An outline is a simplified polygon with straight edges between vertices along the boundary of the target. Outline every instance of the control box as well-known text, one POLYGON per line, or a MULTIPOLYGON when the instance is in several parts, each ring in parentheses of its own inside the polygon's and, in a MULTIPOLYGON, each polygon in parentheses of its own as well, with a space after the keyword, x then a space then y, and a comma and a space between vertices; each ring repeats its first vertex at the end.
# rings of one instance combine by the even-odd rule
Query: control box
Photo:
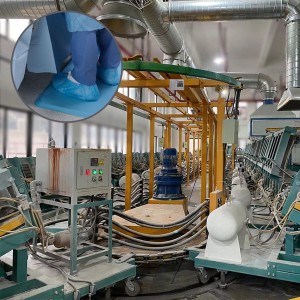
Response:
POLYGON ((73 197, 101 194, 107 194, 110 198, 111 182, 111 150, 93 149, 77 149, 55 148, 49 149, 37 149, 36 164, 36 179, 42 181, 42 185, 43 193, 73 197))
POLYGON ((238 120, 232 119, 227 119, 223 120, 223 126, 222 139, 222 143, 233 144, 239 145, 238 144, 238 136, 239 124, 238 120))

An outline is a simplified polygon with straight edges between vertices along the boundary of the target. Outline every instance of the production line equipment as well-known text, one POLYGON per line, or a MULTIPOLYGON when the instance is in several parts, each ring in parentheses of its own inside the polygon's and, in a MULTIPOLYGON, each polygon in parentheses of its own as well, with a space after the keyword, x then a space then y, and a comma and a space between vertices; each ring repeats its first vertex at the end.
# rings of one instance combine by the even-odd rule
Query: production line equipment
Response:
POLYGON ((160 172, 155 176, 156 190, 153 198, 149 199, 149 203, 156 204, 158 203, 163 204, 177 204, 182 205, 185 213, 187 214, 187 199, 185 195, 183 195, 181 186, 183 182, 183 177, 180 173, 177 168, 178 159, 177 156, 177 152, 175 148, 167 148, 162 151, 162 167, 160 172))
POLYGON ((15 299, 79 299, 84 296, 92 297, 98 290, 108 288, 119 282, 124 281, 127 288, 132 286, 131 281, 136 275, 136 268, 131 258, 117 261, 112 258, 112 200, 110 200, 111 186, 111 155, 110 150, 76 149, 37 149, 36 172, 35 180, 30 181, 30 196, 20 194, 16 186, 8 168, 0 168, 0 261, 0 275, 3 279, 0 283, 0 299, 14 298, 15 299), (45 223, 41 209, 41 205, 52 207, 56 212, 60 211, 59 216, 45 223), (98 224, 106 224, 108 229, 105 233, 99 233, 98 224), (28 257, 28 268, 27 265, 27 253, 28 249, 32 255, 28 257), (104 244, 101 235, 106 235, 104 244), (7 281, 12 281, 8 286, 7 281), (12 249, 14 254, 9 253, 12 249))
POLYGON ((212 271, 218 270, 221 274, 221 287, 226 287, 225 273, 229 271, 300 283, 300 180, 300 172, 296 173, 293 162, 298 160, 293 149, 299 138, 296 128, 287 127, 252 142, 247 146, 243 158, 239 160, 233 174, 231 189, 231 195, 224 205, 220 206, 209 215, 207 221, 208 238, 206 248, 202 250, 190 248, 189 255, 199 272, 200 276, 207 278, 212 271))

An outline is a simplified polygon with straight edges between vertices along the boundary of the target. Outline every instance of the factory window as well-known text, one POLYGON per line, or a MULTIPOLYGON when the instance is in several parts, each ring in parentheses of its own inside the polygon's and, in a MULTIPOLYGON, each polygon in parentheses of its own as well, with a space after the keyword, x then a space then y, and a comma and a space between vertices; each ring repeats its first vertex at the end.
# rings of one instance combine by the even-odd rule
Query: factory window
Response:
POLYGON ((117 132, 117 152, 119 153, 123 153, 123 130, 120 130, 120 128, 117 132))
POLYGON ((51 137, 55 140, 55 144, 57 148, 64 148, 64 124, 62 123, 55 122, 51 122, 51 137))
POLYGON ((104 126, 101 126, 101 148, 106 149, 110 148, 109 147, 108 138, 108 128, 104 126))
POLYGON ((67 124, 67 148, 72 148, 73 146, 73 128, 72 124, 68 123, 70 124, 67 124))
MULTIPOLYGON (((120 87, 118 90, 118 92, 127 96, 129 95, 129 88, 124 88, 120 87)), ((127 71, 123 71, 122 78, 122 80, 127 80, 129 79, 129 75, 127 71)))
POLYGON ((37 115, 33 115, 32 139, 32 155, 35 156, 36 154, 36 149, 41 148, 46 148, 48 147, 49 137, 49 121, 37 115))
POLYGON ((125 130, 122 131, 123 135, 123 140, 122 138, 123 144, 123 148, 122 146, 123 150, 123 153, 126 154, 127 150, 127 131, 125 130))
POLYGON ((10 19, 8 23, 8 38, 14 41, 18 41, 17 40, 21 34, 29 24, 29 20, 27 19, 10 19))
POLYGON ((133 132, 133 152, 141 152, 141 133, 137 132, 133 132))
POLYGON ((98 129, 97 125, 90 125, 89 128, 89 134, 90 132, 89 136, 90 140, 89 141, 89 147, 92 148, 98 148, 98 129))
POLYGON ((116 129, 114 128, 110 128, 109 131, 109 149, 111 149, 111 152, 116 152, 116 129))
POLYGON ((4 144, 4 113, 5 113, 4 109, 0 109, 0 155, 3 155, 4 148, 3 150, 4 144))
POLYGON ((7 146, 6 157, 15 157, 13 156, 25 157, 27 153, 26 152, 27 123, 28 121, 27 117, 27 113, 11 110, 7 110, 7 146))
POLYGON ((7 34, 7 20, 3 19, 0 19, 0 34, 4 36, 7 34))
POLYGON ((81 148, 88 148, 89 144, 88 146, 89 137, 88 126, 87 124, 81 124, 81 148))

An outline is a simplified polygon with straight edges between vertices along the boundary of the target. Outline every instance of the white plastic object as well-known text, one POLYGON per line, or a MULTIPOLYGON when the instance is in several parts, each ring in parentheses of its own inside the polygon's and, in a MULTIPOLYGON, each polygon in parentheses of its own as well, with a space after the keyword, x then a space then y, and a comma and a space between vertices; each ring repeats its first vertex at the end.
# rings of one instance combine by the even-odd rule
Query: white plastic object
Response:
POLYGON ((248 188, 243 186, 237 185, 233 187, 231 192, 232 200, 240 202, 248 209, 250 208, 252 199, 251 194, 248 188))

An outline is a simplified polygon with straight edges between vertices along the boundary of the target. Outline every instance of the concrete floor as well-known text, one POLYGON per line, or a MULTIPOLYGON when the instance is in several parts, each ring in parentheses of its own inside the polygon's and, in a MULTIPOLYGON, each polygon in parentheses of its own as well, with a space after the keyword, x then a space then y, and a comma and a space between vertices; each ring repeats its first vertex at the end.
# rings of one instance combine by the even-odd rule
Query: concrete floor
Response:
MULTIPOLYGON (((113 300, 150 300, 154 299, 159 300, 230 300, 255 300, 260 299, 285 300, 300 296, 300 284, 268 279, 260 277, 231 273, 227 274, 226 281, 229 283, 227 289, 223 290, 219 289, 219 280, 218 278, 207 284, 195 283, 194 277, 197 276, 194 270, 190 269, 188 273, 186 268, 182 274, 180 270, 177 273, 173 271, 174 280, 170 283, 167 279, 166 275, 167 271, 157 274, 156 282, 163 286, 164 280, 169 289, 174 284, 174 290, 166 293, 143 295, 136 297, 113 296, 113 300), (175 283, 189 277, 186 276, 190 276, 190 286, 187 282, 187 286, 185 289, 177 290, 179 286, 175 283)), ((189 204, 189 209, 191 210, 200 203, 200 180, 197 180, 195 186, 192 182, 189 187, 183 186, 184 193, 190 199, 189 204)), ((166 264, 165 269, 169 268, 166 264)), ((157 285, 154 283, 153 288, 157 285)))

